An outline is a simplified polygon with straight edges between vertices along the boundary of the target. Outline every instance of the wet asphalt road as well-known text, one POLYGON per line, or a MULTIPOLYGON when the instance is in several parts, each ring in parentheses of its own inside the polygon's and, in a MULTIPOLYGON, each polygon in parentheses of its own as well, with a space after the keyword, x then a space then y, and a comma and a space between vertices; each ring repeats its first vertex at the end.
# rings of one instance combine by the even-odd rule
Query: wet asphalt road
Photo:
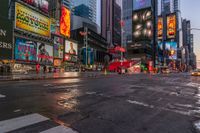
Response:
MULTIPOLYGON (((0 82, 0 121, 9 119, 33 113, 37 113, 49 118, 53 121, 48 124, 50 125, 57 124, 63 124, 75 130, 80 133, 197 133, 193 123, 200 120, 200 77, 192 77, 187 74, 154 75, 138 74, 140 75, 125 75, 85 78, 78 79, 78 78, 71 79, 49 80, 22 81, 0 82)), ((41 127, 42 126, 34 125, 28 128, 23 128, 13 131, 14 133, 33 132, 38 132, 41 127)))

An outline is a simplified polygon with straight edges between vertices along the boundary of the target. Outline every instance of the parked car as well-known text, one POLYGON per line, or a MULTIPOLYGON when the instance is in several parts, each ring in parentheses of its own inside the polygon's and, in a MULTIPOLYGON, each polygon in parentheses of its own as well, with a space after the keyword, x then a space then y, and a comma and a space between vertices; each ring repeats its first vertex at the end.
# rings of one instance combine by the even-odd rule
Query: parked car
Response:
POLYGON ((200 76, 200 69, 198 69, 192 72, 191 73, 192 76, 200 76))

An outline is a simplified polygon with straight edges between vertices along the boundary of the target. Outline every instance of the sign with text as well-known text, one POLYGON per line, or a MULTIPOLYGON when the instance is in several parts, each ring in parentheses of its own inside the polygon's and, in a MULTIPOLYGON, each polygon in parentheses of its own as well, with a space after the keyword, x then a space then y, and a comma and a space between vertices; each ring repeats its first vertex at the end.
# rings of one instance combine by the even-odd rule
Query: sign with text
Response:
POLYGON ((16 3, 15 8, 15 28, 18 28, 31 32, 48 37, 50 37, 50 20, 49 18, 34 11, 33 10, 18 3, 16 3))
POLYGON ((13 34, 12 31, 12 22, 10 20, 2 19, 1 18, 0 25, 0 59, 12 59, 12 50, 13 46, 12 41, 13 34))

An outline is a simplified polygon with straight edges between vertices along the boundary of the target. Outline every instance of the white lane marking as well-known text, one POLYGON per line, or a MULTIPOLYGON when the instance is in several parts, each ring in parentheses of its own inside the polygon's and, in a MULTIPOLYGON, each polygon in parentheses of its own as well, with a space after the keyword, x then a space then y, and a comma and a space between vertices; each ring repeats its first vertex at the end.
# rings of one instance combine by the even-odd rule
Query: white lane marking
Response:
POLYGON ((56 126, 58 127, 51 128, 47 130, 40 132, 41 133, 79 133, 75 131, 70 128, 68 128, 64 126, 56 126))
POLYGON ((200 131, 200 121, 198 121, 194 123, 195 128, 199 131, 200 131))
POLYGON ((191 82, 185 85, 192 87, 196 87, 199 88, 200 86, 200 84, 191 82))
POLYGON ((86 92, 87 95, 92 95, 96 94, 96 92, 86 92))
POLYGON ((0 94, 0 98, 5 98, 7 96, 0 94))
POLYGON ((128 103, 139 105, 147 107, 154 108, 154 106, 153 105, 149 105, 145 103, 139 102, 137 101, 127 100, 128 103))
POLYGON ((61 89, 70 88, 81 87, 83 85, 66 85, 62 86, 55 86, 51 88, 57 89, 61 89))
POLYGON ((0 132, 3 133, 8 132, 21 128, 28 126, 44 121, 49 120, 49 118, 47 118, 38 114, 35 113, 33 114, 28 115, 15 118, 2 121, 0 121, 0 132))

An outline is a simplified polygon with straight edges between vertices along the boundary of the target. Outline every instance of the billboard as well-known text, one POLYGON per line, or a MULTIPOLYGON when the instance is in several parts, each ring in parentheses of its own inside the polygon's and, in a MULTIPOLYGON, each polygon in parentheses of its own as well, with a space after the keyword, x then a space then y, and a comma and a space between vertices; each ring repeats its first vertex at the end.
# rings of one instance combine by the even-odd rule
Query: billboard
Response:
POLYGON ((163 36, 163 18, 162 17, 158 17, 157 30, 158 30, 157 34, 158 40, 162 40, 163 36))
POLYGON ((13 30, 12 25, 12 21, 5 19, 6 20, 2 19, 1 18, 0 25, 0 60, 3 60, 12 59, 12 54, 13 44, 12 40, 14 39, 12 39, 13 35, 12 28, 13 30))
POLYGON ((70 37, 70 10, 69 10, 64 6, 63 5, 61 11, 60 26, 60 33, 65 36, 68 37, 70 37))
POLYGON ((140 11, 134 11, 133 14, 133 19, 132 17, 133 23, 132 22, 133 28, 133 40, 134 42, 147 41, 151 41, 152 39, 153 34, 152 31, 153 27, 152 20, 152 12, 151 8, 147 8, 149 9, 138 10, 140 11))
POLYGON ((78 53, 78 47, 77 43, 75 43, 71 41, 66 40, 65 43, 65 53, 67 53, 73 55, 77 55, 78 53))
POLYGON ((149 7, 151 7, 151 0, 133 0, 133 10, 137 10, 142 9, 149 7))
POLYGON ((34 11, 25 6, 22 5, 18 3, 16 3, 15 8, 15 28, 17 28, 32 32, 34 33, 48 37, 50 37, 50 20, 49 18, 34 11))
POLYGON ((77 62, 78 58, 76 55, 66 54, 65 55, 64 60, 66 61, 73 62, 77 62))
POLYGON ((38 53, 37 57, 38 61, 40 64, 51 65, 53 64, 53 46, 48 45, 43 43, 37 43, 37 53, 38 53))
POLYGON ((63 39, 59 37, 55 36, 54 37, 54 52, 53 50, 54 54, 54 57, 57 58, 63 58, 64 47, 63 43, 63 39))
POLYGON ((15 38, 15 59, 21 61, 32 62, 36 62, 37 56, 37 46, 36 42, 31 41, 26 39, 20 38, 15 38))
POLYGON ((177 58, 177 42, 166 42, 165 45, 165 50, 166 50, 168 54, 167 55, 168 59, 172 59, 176 60, 177 58))
POLYGON ((37 8, 43 12, 48 14, 49 8, 49 2, 46 0, 20 0, 22 1, 36 8, 37 8))
POLYGON ((176 37, 176 15, 175 14, 171 14, 167 16, 167 37, 168 39, 172 39, 176 37))

